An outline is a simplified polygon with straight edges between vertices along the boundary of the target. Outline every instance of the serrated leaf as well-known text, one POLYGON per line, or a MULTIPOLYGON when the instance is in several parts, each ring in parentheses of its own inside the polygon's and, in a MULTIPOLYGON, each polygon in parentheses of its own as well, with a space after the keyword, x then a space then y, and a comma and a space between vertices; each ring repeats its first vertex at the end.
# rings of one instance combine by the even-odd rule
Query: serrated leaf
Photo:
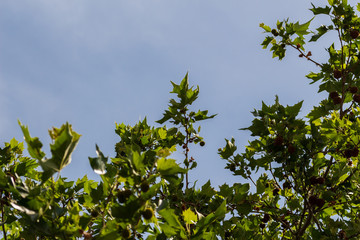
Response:
POLYGON ((263 23, 260 23, 259 26, 265 30, 267 32, 271 32, 271 28, 263 23))
POLYGON ((165 139, 167 135, 167 131, 165 129, 161 128, 159 128, 158 132, 161 139, 165 139))
POLYGON ((230 140, 225 139, 226 143, 226 146, 222 149, 220 150, 222 151, 219 151, 220 156, 224 159, 228 159, 229 157, 233 155, 237 148, 235 144, 235 139, 233 138, 230 140))
POLYGON ((300 101, 300 102, 292 106, 287 106, 285 109, 286 113, 290 115, 292 117, 296 117, 299 113, 302 106, 303 101, 300 101))
POLYGON ((20 121, 18 119, 18 123, 21 128, 22 132, 23 132, 24 138, 28 146, 28 148, 27 148, 30 155, 32 157, 38 160, 42 160, 45 155, 45 154, 41 149, 43 145, 40 141, 39 138, 35 137, 33 138, 31 137, 27 126, 22 125, 20 121))
POLYGON ((53 138, 54 142, 50 145, 50 149, 52 154, 52 158, 48 159, 44 159, 39 162, 44 171, 44 175, 42 180, 45 181, 49 177, 55 172, 59 172, 71 162, 71 155, 75 148, 78 142, 81 135, 80 135, 73 131, 70 124, 66 123, 60 129, 54 128, 48 132, 53 138))
POLYGON ((158 210, 158 214, 163 217, 168 224, 174 229, 180 230, 184 230, 184 229, 179 220, 173 209, 163 209, 159 211, 158 210))
POLYGON ((311 4, 313 8, 309 9, 315 14, 313 15, 324 14, 328 15, 330 13, 331 9, 329 6, 323 7, 315 7, 314 4, 311 4))
POLYGON ((299 24, 299 22, 295 23, 293 28, 297 35, 301 36, 304 35, 308 34, 309 32, 307 31, 311 22, 314 18, 311 19, 307 22, 303 24, 299 24))
POLYGON ((189 207, 187 210, 186 208, 186 210, 182 212, 183 218, 186 224, 193 224, 197 222, 198 221, 197 216, 189 207))
POLYGON ((328 32, 326 31, 330 30, 326 27, 328 26, 323 26, 325 25, 321 26, 318 28, 317 29, 318 32, 316 33, 318 34, 314 34, 309 41, 310 42, 314 42, 316 41, 326 33, 328 32))
POLYGON ((157 161, 157 169, 160 173, 162 175, 172 175, 180 173, 185 173, 186 171, 186 169, 181 168, 176 162, 176 160, 172 159, 168 159, 162 158, 157 161))

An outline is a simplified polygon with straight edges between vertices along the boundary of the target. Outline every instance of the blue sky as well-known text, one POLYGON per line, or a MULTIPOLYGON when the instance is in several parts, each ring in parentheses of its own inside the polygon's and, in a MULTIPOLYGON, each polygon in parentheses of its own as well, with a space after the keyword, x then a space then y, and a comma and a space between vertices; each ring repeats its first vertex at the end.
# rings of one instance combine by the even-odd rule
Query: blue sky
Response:
MULTIPOLYGON (((22 136, 17 120, 28 126, 32 135, 40 137, 48 153, 49 136, 46 131, 53 126, 59 127, 67 121, 73 125, 74 130, 82 135, 71 164, 61 174, 74 180, 86 174, 93 179, 97 179, 88 162, 88 156, 95 156, 95 142, 99 145, 106 156, 114 156, 114 144, 120 139, 114 134, 115 122, 133 125, 146 116, 150 124, 161 118, 170 98, 171 81, 178 82, 189 72, 190 84, 200 86, 200 96, 193 109, 208 109, 211 114, 219 114, 216 118, 202 123, 202 134, 205 138, 206 146, 202 148, 196 146, 190 151, 198 162, 198 168, 189 176, 192 181, 199 179, 199 185, 210 179, 214 186, 242 180, 238 177, 234 177, 224 168, 226 164, 217 154, 217 149, 224 146, 224 138, 236 138, 240 152, 249 139, 249 133, 237 129, 250 125, 252 118, 250 111, 260 106, 262 101, 271 104, 277 94, 283 104, 293 104, 304 99, 303 115, 325 95, 317 95, 317 87, 308 85, 308 81, 304 76, 311 70, 316 71, 316 67, 303 59, 299 59, 297 53, 290 50, 286 59, 281 62, 273 58, 268 50, 263 50, 260 44, 265 36, 259 26, 261 22, 274 26, 277 19, 282 20, 288 17, 292 20, 308 21, 312 16, 310 10, 310 1, 266 0, 238 1, 188 0, 110 0, 104 1, 76 0, 24 0, 20 1, 2 0, 0 4, 0 135, 4 143, 14 137, 21 140, 22 136)), ((326 60, 325 48, 327 43, 325 38, 317 45, 308 46, 315 58, 321 62, 326 60)), ((314 21, 313 27, 319 26, 319 22, 314 21)))

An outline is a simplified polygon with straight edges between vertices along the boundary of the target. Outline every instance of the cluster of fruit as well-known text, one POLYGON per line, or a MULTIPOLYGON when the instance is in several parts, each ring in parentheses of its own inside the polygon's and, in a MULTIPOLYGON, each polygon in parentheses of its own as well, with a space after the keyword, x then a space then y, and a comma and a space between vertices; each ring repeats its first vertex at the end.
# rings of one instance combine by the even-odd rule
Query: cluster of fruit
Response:
POLYGON ((322 208, 324 206, 325 202, 325 200, 314 195, 313 195, 311 196, 310 196, 308 200, 311 206, 316 206, 320 208, 322 208))
MULTIPOLYGON (((353 93, 353 101, 357 103, 360 103, 360 94, 358 94, 358 87, 354 86, 352 86, 348 88, 348 90, 352 95, 353 93)), ((332 92, 330 92, 329 96, 333 101, 333 102, 335 105, 340 104, 342 103, 342 99, 339 94, 338 92, 334 91, 332 92)), ((339 75, 335 75, 337 71, 339 71, 340 70, 335 70, 334 73, 334 77, 336 77, 339 75)))
MULTIPOLYGON (((117 192, 116 196, 119 203, 125 203, 133 194, 133 192, 129 189, 122 189, 117 192)), ((147 207, 141 212, 141 216, 146 220, 149 220, 153 218, 154 216, 154 211, 151 207, 147 207)), ((130 238, 131 234, 131 232, 129 228, 128 227, 121 230, 120 233, 123 238, 126 239, 130 238)), ((140 184, 140 188, 141 192, 145 193, 145 192, 149 191, 150 187, 148 182, 145 181, 140 184)))
POLYGON ((343 153, 346 158, 357 157, 358 157, 359 153, 359 149, 355 146, 356 147, 345 149, 343 153))
MULTIPOLYGON (((276 136, 273 143, 274 147, 279 147, 284 145, 284 139, 281 135, 277 135, 279 136, 276 136)), ((294 154, 296 151, 296 147, 291 143, 285 143, 285 145, 287 148, 288 153, 290 154, 294 154)))

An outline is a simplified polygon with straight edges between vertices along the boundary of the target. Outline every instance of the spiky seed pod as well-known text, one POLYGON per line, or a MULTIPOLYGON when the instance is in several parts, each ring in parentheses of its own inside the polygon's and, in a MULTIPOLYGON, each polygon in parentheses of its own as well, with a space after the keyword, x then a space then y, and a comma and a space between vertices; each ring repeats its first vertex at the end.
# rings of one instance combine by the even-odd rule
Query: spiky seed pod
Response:
POLYGON ((310 196, 309 198, 309 202, 311 206, 315 206, 316 205, 317 197, 315 196, 310 196))
POLYGON ((330 91, 329 97, 333 99, 339 96, 339 93, 335 91, 331 92, 330 91))
POLYGON ((317 198, 316 203, 315 202, 316 206, 319 206, 317 207, 322 208, 324 206, 325 202, 325 200, 320 198, 317 198))
POLYGON ((288 153, 291 154, 295 153, 296 149, 295 146, 294 146, 291 144, 289 144, 288 147, 288 153))
POLYGON ((347 158, 351 158, 352 156, 352 149, 345 149, 344 152, 344 156, 347 158))
POLYGON ((127 189, 126 190, 122 190, 117 193, 117 196, 119 203, 123 203, 126 202, 127 199, 131 196, 132 192, 131 190, 127 189))
POLYGON ((272 29, 271 32, 275 37, 279 35, 279 34, 276 29, 272 29))
POLYGON ((360 94, 356 94, 353 96, 353 100, 358 103, 360 103, 360 94))
POLYGON ((335 78, 338 79, 342 77, 342 72, 340 70, 336 69, 333 71, 333 73, 335 78))
POLYGON ((280 136, 277 136, 274 140, 274 145, 277 146, 281 146, 282 145, 284 140, 282 136, 278 135, 280 136))
POLYGON ((358 87, 354 86, 353 86, 349 88, 350 93, 354 94, 358 92, 358 87))
POLYGON ((316 176, 312 176, 310 179, 310 183, 313 185, 315 185, 319 182, 317 182, 317 177, 316 176))
POLYGON ((317 179, 317 183, 321 185, 325 183, 325 178, 323 177, 318 177, 317 179))
POLYGON ((125 239, 129 239, 131 235, 131 233, 129 229, 127 228, 123 229, 121 232, 121 236, 125 239))
POLYGON ((342 101, 342 100, 339 96, 333 99, 333 103, 336 105, 341 103, 342 101))
POLYGON ((142 217, 143 215, 144 219, 149 220, 154 216, 154 213, 152 209, 151 208, 147 208, 142 212, 142 217))
POLYGON ((351 29, 350 31, 350 35, 352 39, 355 39, 359 37, 359 31, 355 29, 351 29))
POLYGON ((357 157, 359 154, 359 149, 357 147, 353 147, 355 148, 351 149, 351 156, 353 157, 357 157))

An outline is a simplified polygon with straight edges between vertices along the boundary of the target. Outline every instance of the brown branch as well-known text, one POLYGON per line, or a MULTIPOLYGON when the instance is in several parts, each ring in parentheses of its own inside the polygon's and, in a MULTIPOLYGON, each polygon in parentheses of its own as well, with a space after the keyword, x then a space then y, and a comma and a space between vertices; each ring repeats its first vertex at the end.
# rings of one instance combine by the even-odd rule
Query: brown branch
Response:
POLYGON ((2 220, 2 227, 4 239, 7 240, 6 230, 5 230, 4 215, 4 206, 2 200, 1 202, 1 206, 2 220))
POLYGON ((307 217, 305 222, 299 230, 296 235, 296 240, 300 240, 302 237, 302 236, 305 232, 307 228, 310 224, 313 217, 313 215, 311 211, 310 211, 307 217))
POLYGON ((300 52, 300 56, 303 56, 304 57, 309 61, 313 62, 316 66, 323 67, 323 65, 317 62, 311 58, 306 54, 298 47, 292 44, 288 44, 292 47, 300 52))

